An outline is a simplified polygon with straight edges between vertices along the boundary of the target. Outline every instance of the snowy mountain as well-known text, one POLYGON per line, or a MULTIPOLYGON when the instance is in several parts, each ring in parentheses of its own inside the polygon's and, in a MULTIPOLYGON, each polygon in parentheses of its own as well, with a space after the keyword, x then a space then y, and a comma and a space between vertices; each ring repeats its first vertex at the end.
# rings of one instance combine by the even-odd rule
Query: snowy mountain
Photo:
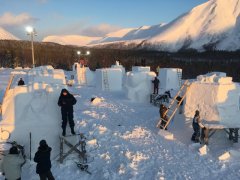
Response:
POLYGON ((86 46, 84 45, 91 43, 89 42, 95 41, 101 38, 102 37, 90 37, 86 36, 72 35, 67 35, 65 36, 48 36, 43 39, 43 42, 53 42, 64 45, 69 45, 86 46))
POLYGON ((18 40, 20 39, 10 33, 4 29, 0 27, 0 40, 18 40))
MULTIPOLYGON (((239 0, 211 0, 207 2, 194 8, 189 12, 182 15, 171 22, 167 24, 163 25, 162 24, 153 26, 136 29, 132 30, 121 38, 118 38, 117 41, 113 41, 108 45, 119 47, 115 44, 122 44, 119 46, 124 46, 135 43, 135 47, 139 47, 151 49, 172 51, 176 51, 180 49, 187 49, 191 48, 200 50, 200 51, 208 49, 231 50, 235 50, 240 49, 240 15, 239 17, 240 9, 240 4, 239 0)), ((97 45, 103 45, 102 43, 97 45)))

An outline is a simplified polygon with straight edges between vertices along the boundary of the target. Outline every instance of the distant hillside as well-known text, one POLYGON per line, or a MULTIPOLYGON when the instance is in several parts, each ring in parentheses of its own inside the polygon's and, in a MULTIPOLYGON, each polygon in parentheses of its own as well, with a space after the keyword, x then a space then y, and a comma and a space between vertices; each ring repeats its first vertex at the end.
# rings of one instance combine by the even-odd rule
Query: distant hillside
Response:
POLYGON ((0 27, 0 40, 19 40, 19 38, 18 38, 9 32, 4 29, 0 27))

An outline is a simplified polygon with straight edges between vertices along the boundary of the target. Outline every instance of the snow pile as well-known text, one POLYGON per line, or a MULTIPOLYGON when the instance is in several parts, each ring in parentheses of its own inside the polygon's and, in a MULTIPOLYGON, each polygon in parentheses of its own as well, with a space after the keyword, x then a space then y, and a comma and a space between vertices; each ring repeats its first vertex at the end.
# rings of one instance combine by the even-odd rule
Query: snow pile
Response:
POLYGON ((28 73, 29 79, 29 83, 38 83, 55 84, 66 84, 66 80, 64 71, 59 69, 55 69, 51 66, 42 66, 31 69, 28 73))
POLYGON ((96 86, 98 89, 110 91, 120 91, 122 90, 123 72, 121 68, 106 68, 102 69, 97 69, 96 72, 96 86))
POLYGON ((222 161, 223 161, 227 160, 231 157, 229 152, 226 152, 220 156, 219 157, 218 159, 222 161))
POLYGON ((131 101, 138 102, 149 102, 150 95, 152 92, 152 81, 156 75, 154 72, 150 72, 150 67, 133 67, 133 71, 129 72, 126 73, 126 78, 124 84, 127 95, 127 96, 131 101))
POLYGON ((95 97, 91 99, 91 104, 96 106, 97 105, 103 102, 105 100, 103 98, 95 97))
POLYGON ((174 140, 174 135, 173 134, 169 132, 164 130, 160 130, 158 134, 162 136, 166 139, 169 140, 174 140))
POLYGON ((186 97, 185 112, 186 117, 193 117, 196 110, 199 110, 201 118, 207 122, 212 122, 219 123, 226 126, 231 127, 240 127, 240 122, 238 118, 235 118, 240 116, 239 106, 240 88, 239 84, 235 83, 231 81, 231 77, 224 77, 223 73, 217 74, 219 73, 214 73, 208 74, 202 76, 198 76, 198 80, 192 83, 186 97))
POLYGON ((206 155, 208 151, 208 147, 206 145, 202 146, 200 149, 199 147, 199 151, 200 155, 206 155))
POLYGON ((182 69, 172 68, 161 68, 159 73, 158 78, 160 81, 160 87, 161 91, 166 92, 164 91, 171 90, 178 90, 180 87, 182 79, 181 80, 182 74, 182 69))

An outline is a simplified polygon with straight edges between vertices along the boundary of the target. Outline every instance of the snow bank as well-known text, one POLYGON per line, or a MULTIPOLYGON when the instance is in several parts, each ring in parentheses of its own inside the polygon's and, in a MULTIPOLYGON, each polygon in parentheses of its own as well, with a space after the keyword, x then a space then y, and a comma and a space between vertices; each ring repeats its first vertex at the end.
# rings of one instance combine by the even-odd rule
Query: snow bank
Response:
POLYGON ((240 91, 240 87, 238 84, 231 81, 231 77, 227 77, 222 73, 212 73, 214 74, 209 74, 198 76, 197 81, 193 82, 187 94, 186 98, 185 111, 185 115, 188 117, 193 117, 196 109, 200 110, 200 114, 201 118, 208 122, 213 122, 221 124, 230 127, 240 127, 240 120, 235 117, 240 117, 239 105, 240 91))
POLYGON ((161 68, 159 73, 158 78, 160 81, 160 89, 164 92, 168 90, 174 89, 172 90, 178 90, 180 88, 182 79, 181 80, 182 74, 182 69, 172 68, 161 68))
POLYGON ((97 88, 102 90, 117 91, 121 91, 122 89, 123 73, 121 69, 119 68, 106 68, 102 69, 97 69, 96 72, 96 86, 97 88))
POLYGON ((141 67, 137 68, 133 68, 134 71, 126 73, 126 78, 124 84, 127 96, 131 101, 138 102, 149 102, 150 94, 153 92, 152 87, 152 81, 156 75, 154 72, 152 72, 146 71, 145 67, 141 68, 141 67), (141 70, 144 69, 144 71, 141 70))

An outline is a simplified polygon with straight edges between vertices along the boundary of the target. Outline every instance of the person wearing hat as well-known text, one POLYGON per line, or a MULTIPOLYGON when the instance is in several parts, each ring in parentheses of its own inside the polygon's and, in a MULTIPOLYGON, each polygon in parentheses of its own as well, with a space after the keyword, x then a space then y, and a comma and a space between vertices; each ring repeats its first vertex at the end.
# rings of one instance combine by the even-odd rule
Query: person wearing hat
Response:
POLYGON ((39 174, 40 178, 40 180, 54 180, 54 178, 51 171, 51 159, 50 161, 51 152, 52 148, 48 146, 46 141, 45 140, 41 140, 39 144, 38 150, 35 154, 34 158, 34 162, 38 163, 37 164, 36 169, 36 173, 39 174))
POLYGON ((21 168, 25 162, 25 158, 23 157, 21 153, 19 153, 18 148, 15 146, 14 146, 10 148, 9 152, 10 153, 5 156, 4 157, 2 165, 2 171, 5 176, 6 180, 21 180, 21 168))
POLYGON ((25 84, 25 83, 21 77, 20 80, 18 82, 18 86, 26 85, 25 84))
POLYGON ((62 135, 65 136, 66 134, 66 129, 67 123, 68 121, 71 129, 71 133, 74 135, 75 133, 74 128, 74 124, 75 126, 73 119, 73 105, 75 105, 77 101, 73 95, 69 93, 66 89, 62 89, 58 102, 58 104, 61 108, 62 120, 62 131, 63 129, 62 135))
POLYGON ((200 140, 200 128, 204 128, 203 124, 201 122, 200 118, 200 114, 199 110, 196 110, 195 113, 193 120, 192 125, 194 132, 191 138, 191 140, 195 142, 199 142, 200 140))

